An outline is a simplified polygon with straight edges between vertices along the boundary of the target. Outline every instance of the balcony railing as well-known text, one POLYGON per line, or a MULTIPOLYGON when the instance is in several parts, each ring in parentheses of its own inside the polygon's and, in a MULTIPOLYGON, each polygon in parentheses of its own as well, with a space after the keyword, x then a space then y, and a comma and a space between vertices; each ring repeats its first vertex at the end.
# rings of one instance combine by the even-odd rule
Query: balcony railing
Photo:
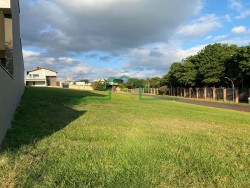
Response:
POLYGON ((13 49, 12 42, 6 42, 5 45, 5 58, 1 58, 0 61, 1 66, 11 75, 13 75, 14 72, 13 67, 13 49))

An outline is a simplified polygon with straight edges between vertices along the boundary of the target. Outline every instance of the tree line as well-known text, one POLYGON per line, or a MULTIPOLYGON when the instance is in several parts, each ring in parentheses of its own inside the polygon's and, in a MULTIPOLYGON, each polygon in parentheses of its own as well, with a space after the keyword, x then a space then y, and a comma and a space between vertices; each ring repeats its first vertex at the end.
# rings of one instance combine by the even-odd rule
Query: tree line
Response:
POLYGON ((250 45, 246 46, 239 47, 236 45, 232 45, 217 43, 211 44, 205 47, 195 55, 190 56, 182 60, 182 62, 174 62, 171 66, 169 72, 163 76, 162 80, 161 85, 170 85, 173 87, 214 87, 231 87, 231 83, 230 80, 232 80, 235 86, 241 88, 250 88, 250 45))
MULTIPOLYGON (((157 77, 142 79, 134 78, 130 78, 126 81, 121 81, 119 85, 122 88, 127 88, 129 89, 143 87, 158 88, 162 86, 181 87, 232 87, 230 79, 232 80, 235 86, 239 88, 250 88, 250 43, 246 46, 241 46, 217 43, 206 46, 200 51, 196 54, 188 57, 184 59, 180 62, 173 62, 170 67, 168 73, 161 78, 157 77)), ((104 88, 102 87, 107 84, 103 82, 96 82, 91 84, 97 89, 104 88)))

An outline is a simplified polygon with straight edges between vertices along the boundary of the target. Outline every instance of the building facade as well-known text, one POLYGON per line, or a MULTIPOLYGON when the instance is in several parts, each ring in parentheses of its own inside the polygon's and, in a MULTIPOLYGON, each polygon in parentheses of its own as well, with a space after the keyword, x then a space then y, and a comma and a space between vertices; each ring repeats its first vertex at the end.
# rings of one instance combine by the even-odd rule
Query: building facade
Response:
POLYGON ((41 87, 52 86, 57 86, 57 72, 52 70, 47 69, 42 67, 38 67, 34 70, 27 71, 27 75, 25 79, 26 86, 37 86, 41 87))
POLYGON ((19 6, 19 0, 0 0, 0 145, 6 133, 6 132, 10 127, 13 116, 18 105, 24 90, 24 68, 22 52, 22 47, 20 35, 20 28, 19 15, 20 11, 19 6))

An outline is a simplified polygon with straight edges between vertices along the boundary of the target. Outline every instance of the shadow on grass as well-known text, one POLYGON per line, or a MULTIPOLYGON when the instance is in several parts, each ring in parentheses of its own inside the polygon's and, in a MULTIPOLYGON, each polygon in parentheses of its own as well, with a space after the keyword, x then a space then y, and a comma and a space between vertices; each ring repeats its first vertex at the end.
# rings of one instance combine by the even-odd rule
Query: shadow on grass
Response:
POLYGON ((15 119, 12 123, 12 128, 8 131, 4 140, 2 144, 2 151, 7 150, 15 150, 20 148, 21 146, 26 145, 33 144, 42 139, 62 129, 78 118, 86 113, 86 111, 78 111, 72 108, 80 102, 69 100, 73 97, 84 97, 88 96, 105 97, 105 95, 99 94, 94 93, 90 91, 84 91, 64 89, 46 88, 35 88, 27 87, 21 101, 16 113, 15 119))

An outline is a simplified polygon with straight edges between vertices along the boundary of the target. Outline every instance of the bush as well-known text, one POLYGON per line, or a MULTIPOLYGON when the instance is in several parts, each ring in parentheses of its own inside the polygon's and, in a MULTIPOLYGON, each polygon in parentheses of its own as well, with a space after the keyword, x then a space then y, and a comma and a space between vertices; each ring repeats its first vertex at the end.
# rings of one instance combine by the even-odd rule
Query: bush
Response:
POLYGON ((97 81, 92 83, 92 88, 95 90, 104 90, 105 86, 105 84, 104 83, 100 81, 97 81))
POLYGON ((120 92, 121 91, 124 92, 128 92, 128 88, 121 88, 120 92))
POLYGON ((169 88, 166 86, 161 86, 159 89, 159 95, 165 95, 169 92, 169 88))

